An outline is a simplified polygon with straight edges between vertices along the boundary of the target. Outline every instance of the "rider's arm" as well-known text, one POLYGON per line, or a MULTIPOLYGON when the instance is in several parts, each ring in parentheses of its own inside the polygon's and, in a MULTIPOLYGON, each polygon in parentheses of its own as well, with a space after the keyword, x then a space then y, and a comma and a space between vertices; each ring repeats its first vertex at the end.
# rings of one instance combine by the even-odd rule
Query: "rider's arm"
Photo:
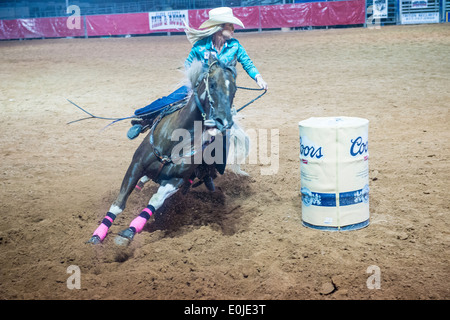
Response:
POLYGON ((243 68, 248 74, 252 79, 256 80, 256 75, 260 74, 258 70, 255 66, 242 45, 238 44, 237 60, 241 63, 243 68))
POLYGON ((245 71, 248 73, 251 78, 253 78, 262 89, 268 89, 268 85, 267 84, 263 79, 261 75, 246 52, 246 51, 239 43, 239 46, 237 56, 238 61, 241 63, 245 71))

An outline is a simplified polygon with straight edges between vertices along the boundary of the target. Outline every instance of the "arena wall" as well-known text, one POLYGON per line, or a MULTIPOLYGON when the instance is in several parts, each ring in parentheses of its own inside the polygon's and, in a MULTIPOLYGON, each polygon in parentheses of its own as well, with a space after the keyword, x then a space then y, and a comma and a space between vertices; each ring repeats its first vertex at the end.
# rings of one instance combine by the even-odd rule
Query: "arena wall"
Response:
MULTIPOLYGON (((208 8, 199 10, 184 10, 164 11, 156 13, 147 13, 112 14, 80 16, 75 12, 67 17, 35 18, 29 19, 0 20, 0 39, 18 39, 68 37, 115 36, 122 35, 139 35, 160 32, 183 32, 183 19, 188 20, 190 26, 197 27, 208 18, 208 8), (153 21, 160 21, 159 25, 155 26, 153 21)), ((292 4, 242 7, 233 8, 234 14, 243 21, 246 29, 261 29, 318 26, 351 25, 365 24, 366 0, 350 0, 348 1, 318 2, 296 3, 292 4)))

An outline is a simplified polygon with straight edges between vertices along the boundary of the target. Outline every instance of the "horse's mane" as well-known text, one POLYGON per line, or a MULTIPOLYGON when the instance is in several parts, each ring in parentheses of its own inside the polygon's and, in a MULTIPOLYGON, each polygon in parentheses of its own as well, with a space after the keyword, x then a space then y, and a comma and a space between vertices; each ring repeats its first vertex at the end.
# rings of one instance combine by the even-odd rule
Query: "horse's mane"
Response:
POLYGON ((195 85, 197 82, 199 78, 205 71, 205 69, 202 62, 198 60, 194 60, 190 66, 190 67, 185 69, 184 71, 184 75, 183 84, 187 86, 192 89, 195 85))
MULTIPOLYGON (((190 67, 185 69, 184 71, 184 75, 183 84, 188 86, 189 88, 193 88, 197 83, 198 80, 207 70, 202 62, 198 60, 194 60, 191 64, 190 67)), ((233 61, 227 64, 225 64, 221 61, 217 61, 222 68, 227 68, 231 70, 233 74, 233 75, 236 79, 236 73, 237 75, 235 64, 236 66, 236 61, 233 61)))

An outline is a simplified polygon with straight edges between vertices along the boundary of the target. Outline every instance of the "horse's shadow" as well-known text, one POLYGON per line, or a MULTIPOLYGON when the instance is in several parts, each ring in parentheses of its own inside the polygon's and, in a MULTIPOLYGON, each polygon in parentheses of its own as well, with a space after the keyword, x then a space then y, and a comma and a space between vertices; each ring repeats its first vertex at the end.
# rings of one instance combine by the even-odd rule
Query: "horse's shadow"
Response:
POLYGON ((217 191, 209 192, 203 184, 196 188, 192 188, 185 194, 179 191, 170 198, 166 200, 162 207, 154 214, 154 220, 148 222, 143 231, 146 232, 154 232, 158 230, 164 231, 165 237, 175 237, 185 233, 194 228, 205 226, 209 226, 214 229, 221 230, 222 234, 232 235, 244 227, 242 217, 245 213, 241 207, 241 203, 252 194, 251 187, 252 178, 247 176, 241 176, 227 171, 223 176, 219 176, 215 181, 217 191))

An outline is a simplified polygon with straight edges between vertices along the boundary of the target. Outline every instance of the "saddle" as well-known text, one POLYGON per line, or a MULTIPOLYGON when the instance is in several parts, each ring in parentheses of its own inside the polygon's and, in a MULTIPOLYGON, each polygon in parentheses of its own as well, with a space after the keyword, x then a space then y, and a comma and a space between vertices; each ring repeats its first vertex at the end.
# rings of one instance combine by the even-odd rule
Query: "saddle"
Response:
POLYGON ((135 115, 139 118, 130 122, 132 126, 127 134, 130 139, 134 139, 141 133, 146 131, 154 124, 155 120, 163 111, 165 115, 172 113, 177 110, 183 106, 190 90, 188 86, 182 86, 173 92, 169 95, 158 99, 154 101, 150 104, 146 106, 135 111, 135 115))
POLYGON ((142 108, 136 110, 135 113, 136 116, 144 118, 157 112, 168 106, 184 100, 190 91, 190 89, 186 86, 182 86, 167 96, 158 99, 154 101, 150 104, 142 108))

